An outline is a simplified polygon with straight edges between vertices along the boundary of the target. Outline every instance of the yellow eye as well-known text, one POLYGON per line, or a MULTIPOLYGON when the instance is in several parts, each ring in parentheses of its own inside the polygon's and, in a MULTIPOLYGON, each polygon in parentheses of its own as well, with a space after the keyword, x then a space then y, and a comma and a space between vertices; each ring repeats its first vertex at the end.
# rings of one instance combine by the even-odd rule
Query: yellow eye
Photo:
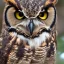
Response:
POLYGON ((48 13, 46 12, 41 12, 38 17, 40 18, 38 19, 45 20, 46 20, 48 16, 48 13))
POLYGON ((15 12, 15 17, 19 20, 24 19, 24 17, 23 13, 18 11, 19 12, 15 12))

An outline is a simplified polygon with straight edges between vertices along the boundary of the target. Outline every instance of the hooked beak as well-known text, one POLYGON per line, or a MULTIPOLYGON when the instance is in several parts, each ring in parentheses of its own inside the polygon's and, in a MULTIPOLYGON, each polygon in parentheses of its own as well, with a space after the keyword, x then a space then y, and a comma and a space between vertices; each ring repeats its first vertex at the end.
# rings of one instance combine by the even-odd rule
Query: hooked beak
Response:
POLYGON ((31 19, 28 25, 28 29, 29 29, 31 35, 32 35, 34 30, 35 26, 32 19, 31 19))

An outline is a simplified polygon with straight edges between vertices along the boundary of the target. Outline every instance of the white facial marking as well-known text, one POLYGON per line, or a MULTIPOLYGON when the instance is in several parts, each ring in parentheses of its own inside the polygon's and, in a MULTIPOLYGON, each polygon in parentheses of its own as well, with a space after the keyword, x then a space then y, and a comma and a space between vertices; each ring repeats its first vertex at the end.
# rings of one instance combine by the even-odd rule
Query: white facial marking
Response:
POLYGON ((31 48, 34 48, 32 47, 36 48, 40 46, 41 44, 42 43, 46 41, 46 39, 50 37, 50 34, 46 32, 43 32, 40 36, 33 39, 29 39, 24 37, 25 36, 19 35, 16 36, 18 37, 22 40, 27 41, 31 48))

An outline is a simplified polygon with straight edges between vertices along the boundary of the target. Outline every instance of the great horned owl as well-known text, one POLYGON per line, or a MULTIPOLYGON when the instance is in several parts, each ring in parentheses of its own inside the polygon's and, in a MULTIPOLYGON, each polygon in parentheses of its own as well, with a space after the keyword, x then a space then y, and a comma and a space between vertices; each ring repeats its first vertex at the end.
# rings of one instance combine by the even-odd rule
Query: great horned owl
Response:
POLYGON ((57 1, 58 0, 5 0, 6 4, 4 9, 3 18, 2 33, 2 39, 3 37, 2 44, 2 48, 0 50, 0 63, 3 64, 55 64, 55 60, 56 48, 56 10, 55 5, 57 1))

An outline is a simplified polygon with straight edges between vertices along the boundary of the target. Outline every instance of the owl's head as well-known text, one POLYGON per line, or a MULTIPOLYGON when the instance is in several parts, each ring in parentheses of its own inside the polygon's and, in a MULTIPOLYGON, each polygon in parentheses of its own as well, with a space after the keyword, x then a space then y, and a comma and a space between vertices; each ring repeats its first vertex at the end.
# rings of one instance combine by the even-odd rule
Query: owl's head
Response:
POLYGON ((44 32, 45 32, 49 33, 55 24, 56 18, 56 12, 55 5, 57 1, 58 0, 5 0, 6 4, 5 8, 4 15, 5 22, 9 29, 8 30, 9 32, 13 31, 11 32, 15 32, 19 35, 23 35, 24 37, 33 38, 37 37, 44 32))

